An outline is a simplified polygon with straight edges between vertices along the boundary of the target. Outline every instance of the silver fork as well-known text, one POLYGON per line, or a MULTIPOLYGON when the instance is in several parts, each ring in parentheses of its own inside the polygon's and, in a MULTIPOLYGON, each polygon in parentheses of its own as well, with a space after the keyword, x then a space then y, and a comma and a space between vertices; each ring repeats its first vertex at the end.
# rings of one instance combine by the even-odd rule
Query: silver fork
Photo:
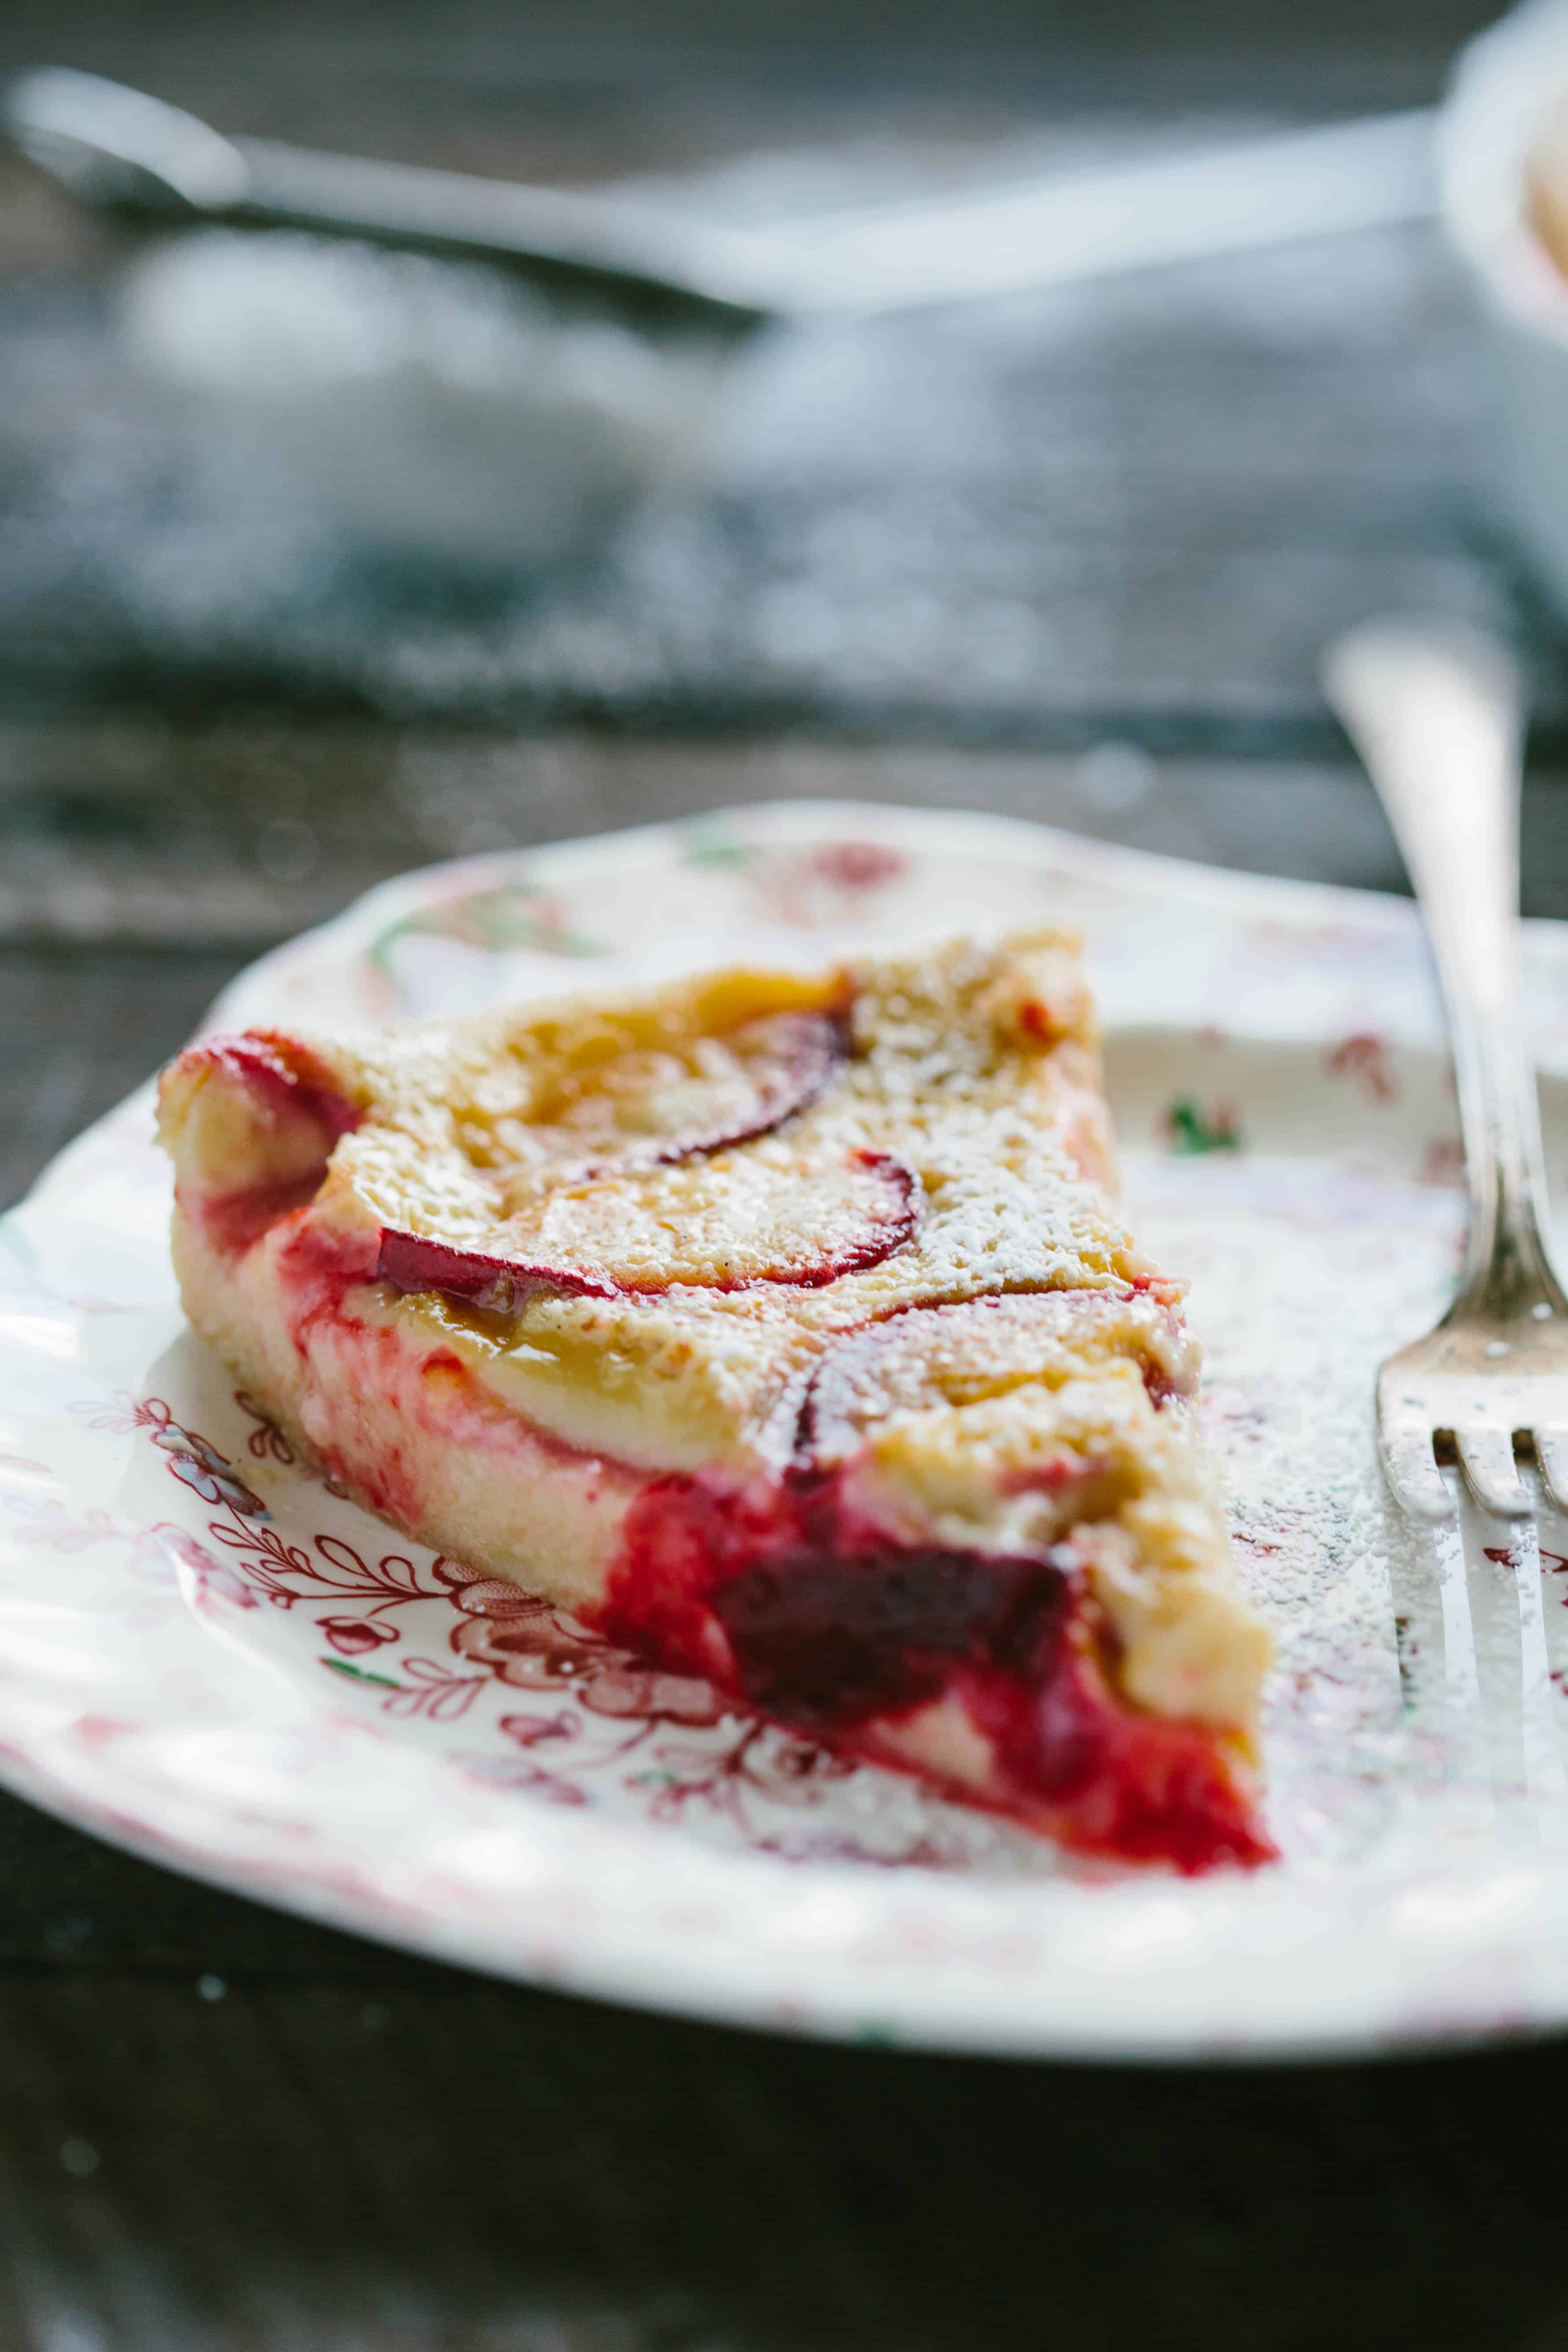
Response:
POLYGON ((1377 1382, 1378 1445, 1389 1487, 1405 1509, 1432 1522, 1452 1520, 1457 1506, 1438 1467, 1434 1440, 1452 1443, 1479 1507, 1502 1519, 1530 1517, 1536 1505, 1515 1464, 1514 1442, 1531 1446, 1552 1500, 1568 1508, 1568 1300, 1553 1272, 1545 1238, 1546 1187, 1535 1077, 1521 1020, 1518 940, 1519 823, 1523 709, 1521 681, 1510 657, 1489 639, 1444 624, 1391 619, 1370 623, 1335 643, 1324 660, 1324 686, 1374 782, 1415 887, 1442 984, 1454 1053, 1469 1207, 1468 1242, 1456 1299, 1433 1331, 1384 1360, 1377 1382))

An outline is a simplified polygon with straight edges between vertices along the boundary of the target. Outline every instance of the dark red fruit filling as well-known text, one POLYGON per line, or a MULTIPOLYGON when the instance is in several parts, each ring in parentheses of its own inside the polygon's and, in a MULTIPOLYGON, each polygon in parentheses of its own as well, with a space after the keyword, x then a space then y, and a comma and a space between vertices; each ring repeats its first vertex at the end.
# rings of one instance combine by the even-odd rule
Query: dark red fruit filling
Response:
POLYGON ((793 1012, 763 1016, 745 1025, 733 1040, 752 1044, 763 1073, 757 1079, 755 1100, 750 1117, 643 1148, 633 1144, 590 1164, 584 1173, 600 1174, 628 1167, 670 1165, 755 1140, 810 1106, 816 1099, 849 1050, 850 1035, 847 1013, 793 1012))
POLYGON ((335 1085, 330 1074, 293 1040, 272 1033, 256 1032, 216 1039, 194 1050, 248 1097, 273 1139, 276 1156, 289 1171, 206 1199, 201 1207, 204 1219, 219 1245, 235 1251, 248 1247, 283 1216, 310 1201, 321 1187, 335 1143, 360 1124, 363 1113, 335 1085))
POLYGON ((920 1194, 914 1171, 891 1153, 859 1149, 850 1155, 855 1163, 880 1177, 885 1186, 885 1202, 869 1213, 865 1236, 813 1265, 756 1278, 817 1288, 846 1276, 878 1266, 915 1235, 920 1224, 920 1194))
POLYGON ((605 1277, 584 1271, 542 1265, 466 1249, 397 1228, 383 1227, 375 1275, 405 1293, 440 1291, 473 1305, 504 1313, 517 1313, 531 1298, 544 1291, 608 1298, 617 1296, 616 1286, 605 1277))
MULTIPOLYGON (((597 1267, 542 1262, 444 1242, 395 1227, 382 1227, 376 1275, 405 1292, 438 1290, 481 1307, 513 1313, 543 1291, 605 1298, 661 1292, 672 1286, 672 1280, 628 1282, 597 1267)), ((879 1264, 913 1235, 919 1222, 918 1187, 911 1171, 891 1155, 858 1150, 851 1160, 878 1178, 882 1197, 866 1205, 859 1235, 818 1260, 716 1279, 702 1286, 721 1290, 750 1288, 767 1282, 813 1288, 879 1264)))
POLYGON ((1047 1826, 1072 1849, 1134 1863, 1166 1862, 1185 1874, 1199 1874, 1224 1864, 1253 1866, 1278 1858, 1278 1849, 1261 1828, 1251 1795, 1236 1779, 1213 1731, 1200 1724, 1141 1714, 1117 1699, 1086 1613, 1070 1623, 1048 1674, 1033 1685, 1019 1677, 994 1676, 965 1682, 965 1695, 974 1719, 994 1739, 1002 1784, 1039 1800, 1047 1826))
POLYGON ((207 1200, 201 1213, 209 1234, 219 1248, 235 1254, 249 1249, 286 1216, 310 1204, 321 1188, 321 1173, 287 1181, 260 1183, 207 1200))
POLYGON ((363 1114, 335 1084, 330 1073, 296 1041, 278 1033, 258 1031, 213 1039, 195 1049, 219 1068, 237 1078, 247 1091, 283 1118, 309 1118, 321 1129, 330 1146, 359 1125, 363 1114))
POLYGON ((1139 1714, 1117 1699, 1106 1666, 1108 1639, 1066 1544, 1046 1561, 902 1544, 846 1507, 841 1475, 795 1472, 776 1485, 730 1492, 700 1476, 660 1480, 634 1504, 602 1615, 611 1637, 679 1672, 708 1674, 759 1710, 830 1745, 877 1755, 876 1730, 945 1694, 956 1697, 993 1747, 995 1771, 986 1789, 960 1792, 1043 1826, 1078 1850, 1202 1871, 1226 1861, 1256 1864, 1275 1852, 1254 1821, 1252 1805, 1206 1727, 1139 1714))
MULTIPOLYGON (((1063 1288, 991 1295, 964 1301, 902 1306, 836 1342, 813 1373, 797 1428, 795 1459, 798 1468, 826 1467, 859 1449, 868 1426, 901 1406, 919 1408, 941 1386, 943 1361, 955 1367, 960 1382, 972 1381, 980 1367, 1001 1386, 1010 1375, 1035 1373, 1055 1344, 1093 1338, 1118 1319, 1134 1291, 1063 1288)), ((1121 1341, 1140 1367, 1146 1391, 1154 1405, 1194 1393, 1195 1381, 1189 1370, 1170 1373, 1146 1348, 1156 1335, 1147 1332, 1121 1341)), ((1180 1328, 1171 1308, 1157 1316, 1168 1339, 1176 1339, 1180 1328)), ((1040 1477, 1048 1487, 1058 1483, 1058 1465, 1047 1465, 1040 1477)))
POLYGON ((1064 1575, 1041 1562, 886 1545, 854 1557, 831 1559, 807 1548, 743 1570, 711 1594, 711 1608, 729 1638, 744 1693, 757 1706, 828 1733, 872 1716, 903 1713, 941 1693, 955 1659, 1031 1667, 1058 1635, 1068 1595, 1064 1575))

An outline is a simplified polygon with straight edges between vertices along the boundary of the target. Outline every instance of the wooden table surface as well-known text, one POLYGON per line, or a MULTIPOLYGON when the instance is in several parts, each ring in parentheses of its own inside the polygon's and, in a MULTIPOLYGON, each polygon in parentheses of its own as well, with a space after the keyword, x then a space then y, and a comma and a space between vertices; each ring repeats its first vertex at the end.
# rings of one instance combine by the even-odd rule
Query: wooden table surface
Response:
MULTIPOLYGON (((180 478, 178 439, 133 402, 111 321, 117 244, 8 165, 0 179, 0 1201, 179 1043, 221 983, 256 951, 409 863, 781 794, 991 807, 1237 866, 1400 887, 1388 835, 1315 693, 1315 652, 1334 629, 1390 602, 1432 604, 1510 629, 1534 665, 1542 711, 1525 817, 1530 908, 1568 915, 1568 666, 1486 502, 1486 407, 1460 294, 1433 234, 1417 228, 774 352, 722 471, 579 573, 455 599, 343 562, 326 581, 180 478)), ((165 1874, 0 1799, 0 2352, 1104 2352, 1128 2345, 1282 2352, 1410 2344, 1529 2352, 1568 2347, 1568 2261, 1557 2128, 1568 2057, 1561 2044, 1394 2064, 1198 2074, 1002 2064, 795 2045, 500 1987, 322 1931, 165 1874)), ((1314 0, 1259 26, 1255 5, 981 4, 962 23, 933 5, 573 6, 348 10, 13 4, 0 28, 0 67, 53 56, 154 85, 233 127, 563 181, 713 169, 755 150, 821 150, 846 188, 928 184, 980 161, 1426 100, 1479 10, 1464 0, 1314 0)))

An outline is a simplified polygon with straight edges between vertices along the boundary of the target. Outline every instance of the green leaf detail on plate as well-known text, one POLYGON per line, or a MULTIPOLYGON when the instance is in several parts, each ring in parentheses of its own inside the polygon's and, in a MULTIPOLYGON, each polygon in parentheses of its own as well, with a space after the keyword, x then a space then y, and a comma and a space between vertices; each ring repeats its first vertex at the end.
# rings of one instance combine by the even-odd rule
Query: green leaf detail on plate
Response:
POLYGON ((1243 1139, 1233 1111, 1227 1107, 1217 1108, 1210 1116, 1190 1098, 1176 1098, 1166 1110, 1165 1122, 1172 1151, 1180 1156, 1193 1156, 1222 1151, 1236 1151, 1243 1149, 1243 1139))
POLYGON ((319 1663, 337 1674, 359 1682, 395 1691, 405 1687, 393 1678, 360 1668, 341 1659, 322 1657, 319 1663))
POLYGON ((701 867, 733 868, 749 863, 755 854, 752 846, 718 833, 700 833, 688 837, 683 844, 682 855, 686 864, 701 867))
POLYGON ((420 935, 449 939, 491 954, 525 950, 573 957, 595 957, 609 952, 605 943, 571 927, 560 901, 538 885, 519 884, 439 902, 392 926, 374 941, 370 952, 372 961, 385 972, 396 945, 405 938, 420 935))

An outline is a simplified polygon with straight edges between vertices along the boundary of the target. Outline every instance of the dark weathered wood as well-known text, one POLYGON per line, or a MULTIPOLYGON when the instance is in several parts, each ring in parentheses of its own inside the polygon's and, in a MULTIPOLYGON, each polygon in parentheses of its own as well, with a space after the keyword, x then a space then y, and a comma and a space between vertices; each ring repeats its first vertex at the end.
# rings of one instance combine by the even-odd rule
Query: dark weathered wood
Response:
MULTIPOLYGON (((1374 887, 1402 887, 1401 868, 1370 788, 1350 764, 1151 758, 1112 736, 1075 755, 757 740, 724 743, 393 726, 384 721, 279 714, 250 707, 206 716, 120 709, 95 718, 0 725, 0 945, 163 946, 238 955, 291 935, 389 875, 435 859, 686 817, 760 799, 811 797, 994 811, 1184 856, 1374 887)), ((1560 818, 1568 798, 1545 778, 1532 803, 1532 912, 1568 906, 1560 818)))
POLYGON ((342 537, 323 548, 310 499, 253 499, 244 448, 208 436, 199 462, 178 419, 135 391, 94 278, 48 278, 8 293, 0 362, 0 467, 16 484, 11 561, 0 568, 0 688, 77 696, 116 688, 212 700, 262 693, 536 727, 578 717, 683 733, 781 726, 1075 750, 1113 732, 1166 751, 1331 758, 1339 747, 1314 678, 1323 640, 1375 609, 1417 604, 1523 631, 1535 647, 1548 718, 1560 733, 1554 641, 1489 514, 1486 403, 1458 275, 1429 231, 1411 229, 875 326, 781 334, 733 385, 728 430, 702 479, 632 519, 595 556, 538 579, 493 577, 479 586, 389 571, 342 537))
MULTIPOLYGON (((790 724, 1074 748, 1117 731, 1165 750, 1335 755, 1313 673, 1321 640, 1373 608, 1417 603, 1523 628, 1559 728, 1555 646, 1489 517, 1486 400, 1458 275, 1427 229, 1380 234, 897 321, 777 337, 743 369, 705 474, 630 524, 599 556, 542 579, 460 584, 389 573, 341 539, 324 550, 286 499, 243 510, 251 462, 218 433, 200 446, 136 387, 111 324, 115 242, 11 165, 0 184, 0 458, 11 517, 0 572, 0 681, 7 692, 282 693, 390 709, 539 722, 578 714, 687 730, 790 724)), ((490 169, 575 178, 731 165, 750 148, 821 149, 837 196, 937 185, 1003 152, 1010 169, 1205 124, 1221 130, 1436 95, 1448 49, 1481 10, 1319 8, 1258 26, 1256 10, 985 7, 953 43, 924 6, 733 15, 703 0, 652 28, 635 7, 549 11, 522 41, 474 0, 437 32, 412 8, 253 30, 191 12, 7 11, 0 63, 52 51, 155 83, 229 125, 490 169)))
POLYGON ((946 0, 663 0, 656 13, 642 0, 534 0, 524 27, 494 0, 450 0, 437 20, 418 0, 384 0, 374 10, 281 0, 260 16, 230 0, 198 9, 185 0, 10 0, 0 33, 0 65, 49 58, 142 81, 239 130, 409 153, 441 152, 455 163, 569 176, 742 151, 815 124, 854 135, 916 121, 938 142, 1027 121, 1153 108, 1171 115, 1237 104, 1322 112, 1418 102, 1438 93, 1453 48, 1495 13, 1487 0, 1317 0, 1288 11, 1261 11, 1249 0, 984 0, 966 10, 961 37, 946 0))
POLYGON ((1180 2352, 1378 2352, 1407 2342, 1447 2352, 1553 2352, 1568 2336, 1554 2123, 1568 2075, 1562 2049, 1394 2068, 1194 2075, 1019 2067, 790 2045, 435 1977, 416 1987, 227 1985, 220 1998, 144 1977, 0 1981, 0 2343, 30 2352, 69 2343, 146 2352, 189 2345, 237 2352, 1116 2352, 1145 2343, 1180 2352))

